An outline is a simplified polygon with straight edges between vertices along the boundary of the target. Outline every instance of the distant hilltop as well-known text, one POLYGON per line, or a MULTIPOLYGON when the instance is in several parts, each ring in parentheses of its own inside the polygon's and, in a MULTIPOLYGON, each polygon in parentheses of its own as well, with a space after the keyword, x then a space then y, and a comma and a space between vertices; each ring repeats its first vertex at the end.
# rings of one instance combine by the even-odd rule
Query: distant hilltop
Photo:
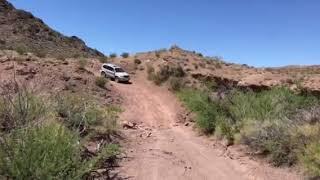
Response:
POLYGON ((35 53, 56 57, 62 56, 67 57, 78 57, 82 56, 89 57, 97 57, 104 56, 104 54, 95 49, 86 46, 85 42, 79 38, 75 36, 68 37, 54 30, 47 25, 40 19, 34 16, 29 12, 23 10, 19 10, 15 8, 12 4, 5 0, 0 0, 0 49, 22 50, 35 53))

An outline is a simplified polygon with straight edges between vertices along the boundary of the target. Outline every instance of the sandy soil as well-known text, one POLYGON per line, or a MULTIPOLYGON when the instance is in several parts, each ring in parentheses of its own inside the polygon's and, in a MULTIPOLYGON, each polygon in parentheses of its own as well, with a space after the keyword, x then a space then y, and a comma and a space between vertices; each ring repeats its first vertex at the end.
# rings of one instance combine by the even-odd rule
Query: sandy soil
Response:
POLYGON ((124 111, 121 115, 121 120, 137 123, 137 128, 124 130, 126 138, 125 146, 126 156, 120 164, 119 172, 119 176, 124 179, 145 180, 186 180, 235 179, 239 180, 244 179, 289 179, 303 179, 286 169, 274 168, 270 167, 265 163, 257 162, 242 154, 235 151, 231 148, 227 149, 222 148, 215 142, 206 137, 200 136, 190 127, 187 127, 182 124, 177 122, 179 112, 183 111, 181 106, 173 94, 163 87, 159 87, 146 80, 143 72, 139 72, 132 80, 132 84, 119 84, 112 82, 113 86, 118 90, 124 99, 123 105, 124 111))

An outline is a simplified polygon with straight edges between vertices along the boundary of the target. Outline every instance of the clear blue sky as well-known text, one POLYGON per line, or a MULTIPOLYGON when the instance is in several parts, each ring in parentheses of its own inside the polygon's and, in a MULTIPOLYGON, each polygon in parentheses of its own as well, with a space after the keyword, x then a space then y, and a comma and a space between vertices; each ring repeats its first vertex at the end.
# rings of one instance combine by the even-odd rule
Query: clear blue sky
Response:
POLYGON ((320 0, 89 0, 10 0, 17 8, 26 10, 41 18, 50 26, 64 34, 79 36, 90 46, 108 54, 112 52, 120 53, 125 51, 131 53, 166 48, 173 44, 177 44, 183 48, 197 51, 210 56, 217 55, 222 56, 230 62, 241 63, 257 66, 276 66, 294 64, 320 64, 320 0))

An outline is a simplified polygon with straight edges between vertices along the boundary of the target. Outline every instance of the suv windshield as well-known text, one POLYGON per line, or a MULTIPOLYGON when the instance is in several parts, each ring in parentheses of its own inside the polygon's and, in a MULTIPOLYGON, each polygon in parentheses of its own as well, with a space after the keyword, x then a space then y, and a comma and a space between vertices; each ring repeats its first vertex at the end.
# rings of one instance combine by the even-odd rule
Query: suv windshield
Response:
POLYGON ((126 72, 121 68, 115 68, 115 72, 126 72))

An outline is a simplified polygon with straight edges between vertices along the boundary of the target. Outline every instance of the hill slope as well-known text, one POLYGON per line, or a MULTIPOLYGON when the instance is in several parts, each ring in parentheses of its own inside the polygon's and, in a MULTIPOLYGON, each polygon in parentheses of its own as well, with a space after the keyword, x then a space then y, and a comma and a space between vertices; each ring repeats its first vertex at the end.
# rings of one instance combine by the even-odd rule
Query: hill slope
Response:
POLYGON ((0 0, 0 49, 15 49, 13 50, 21 49, 32 52, 45 54, 56 57, 61 56, 87 56, 91 57, 102 56, 104 55, 102 53, 94 49, 87 47, 84 41, 75 36, 69 37, 65 36, 58 32, 52 29, 47 25, 40 19, 35 17, 30 13, 25 11, 16 9, 13 5, 5 0, 0 0))
POLYGON ((176 46, 169 49, 158 50, 150 52, 140 53, 126 59, 115 59, 115 63, 119 62, 124 66, 130 62, 140 60, 142 64, 136 64, 136 68, 141 69, 145 69, 148 67, 153 67, 157 71, 161 69, 161 67, 167 66, 172 67, 182 67, 186 74, 186 85, 191 86, 198 86, 206 82, 210 82, 220 86, 247 88, 255 90, 268 89, 274 86, 287 86, 293 89, 301 89, 312 93, 319 94, 320 92, 320 69, 318 65, 310 66, 294 66, 274 68, 257 68, 242 64, 227 63, 219 57, 204 57, 202 54, 191 51, 184 50, 176 46))

